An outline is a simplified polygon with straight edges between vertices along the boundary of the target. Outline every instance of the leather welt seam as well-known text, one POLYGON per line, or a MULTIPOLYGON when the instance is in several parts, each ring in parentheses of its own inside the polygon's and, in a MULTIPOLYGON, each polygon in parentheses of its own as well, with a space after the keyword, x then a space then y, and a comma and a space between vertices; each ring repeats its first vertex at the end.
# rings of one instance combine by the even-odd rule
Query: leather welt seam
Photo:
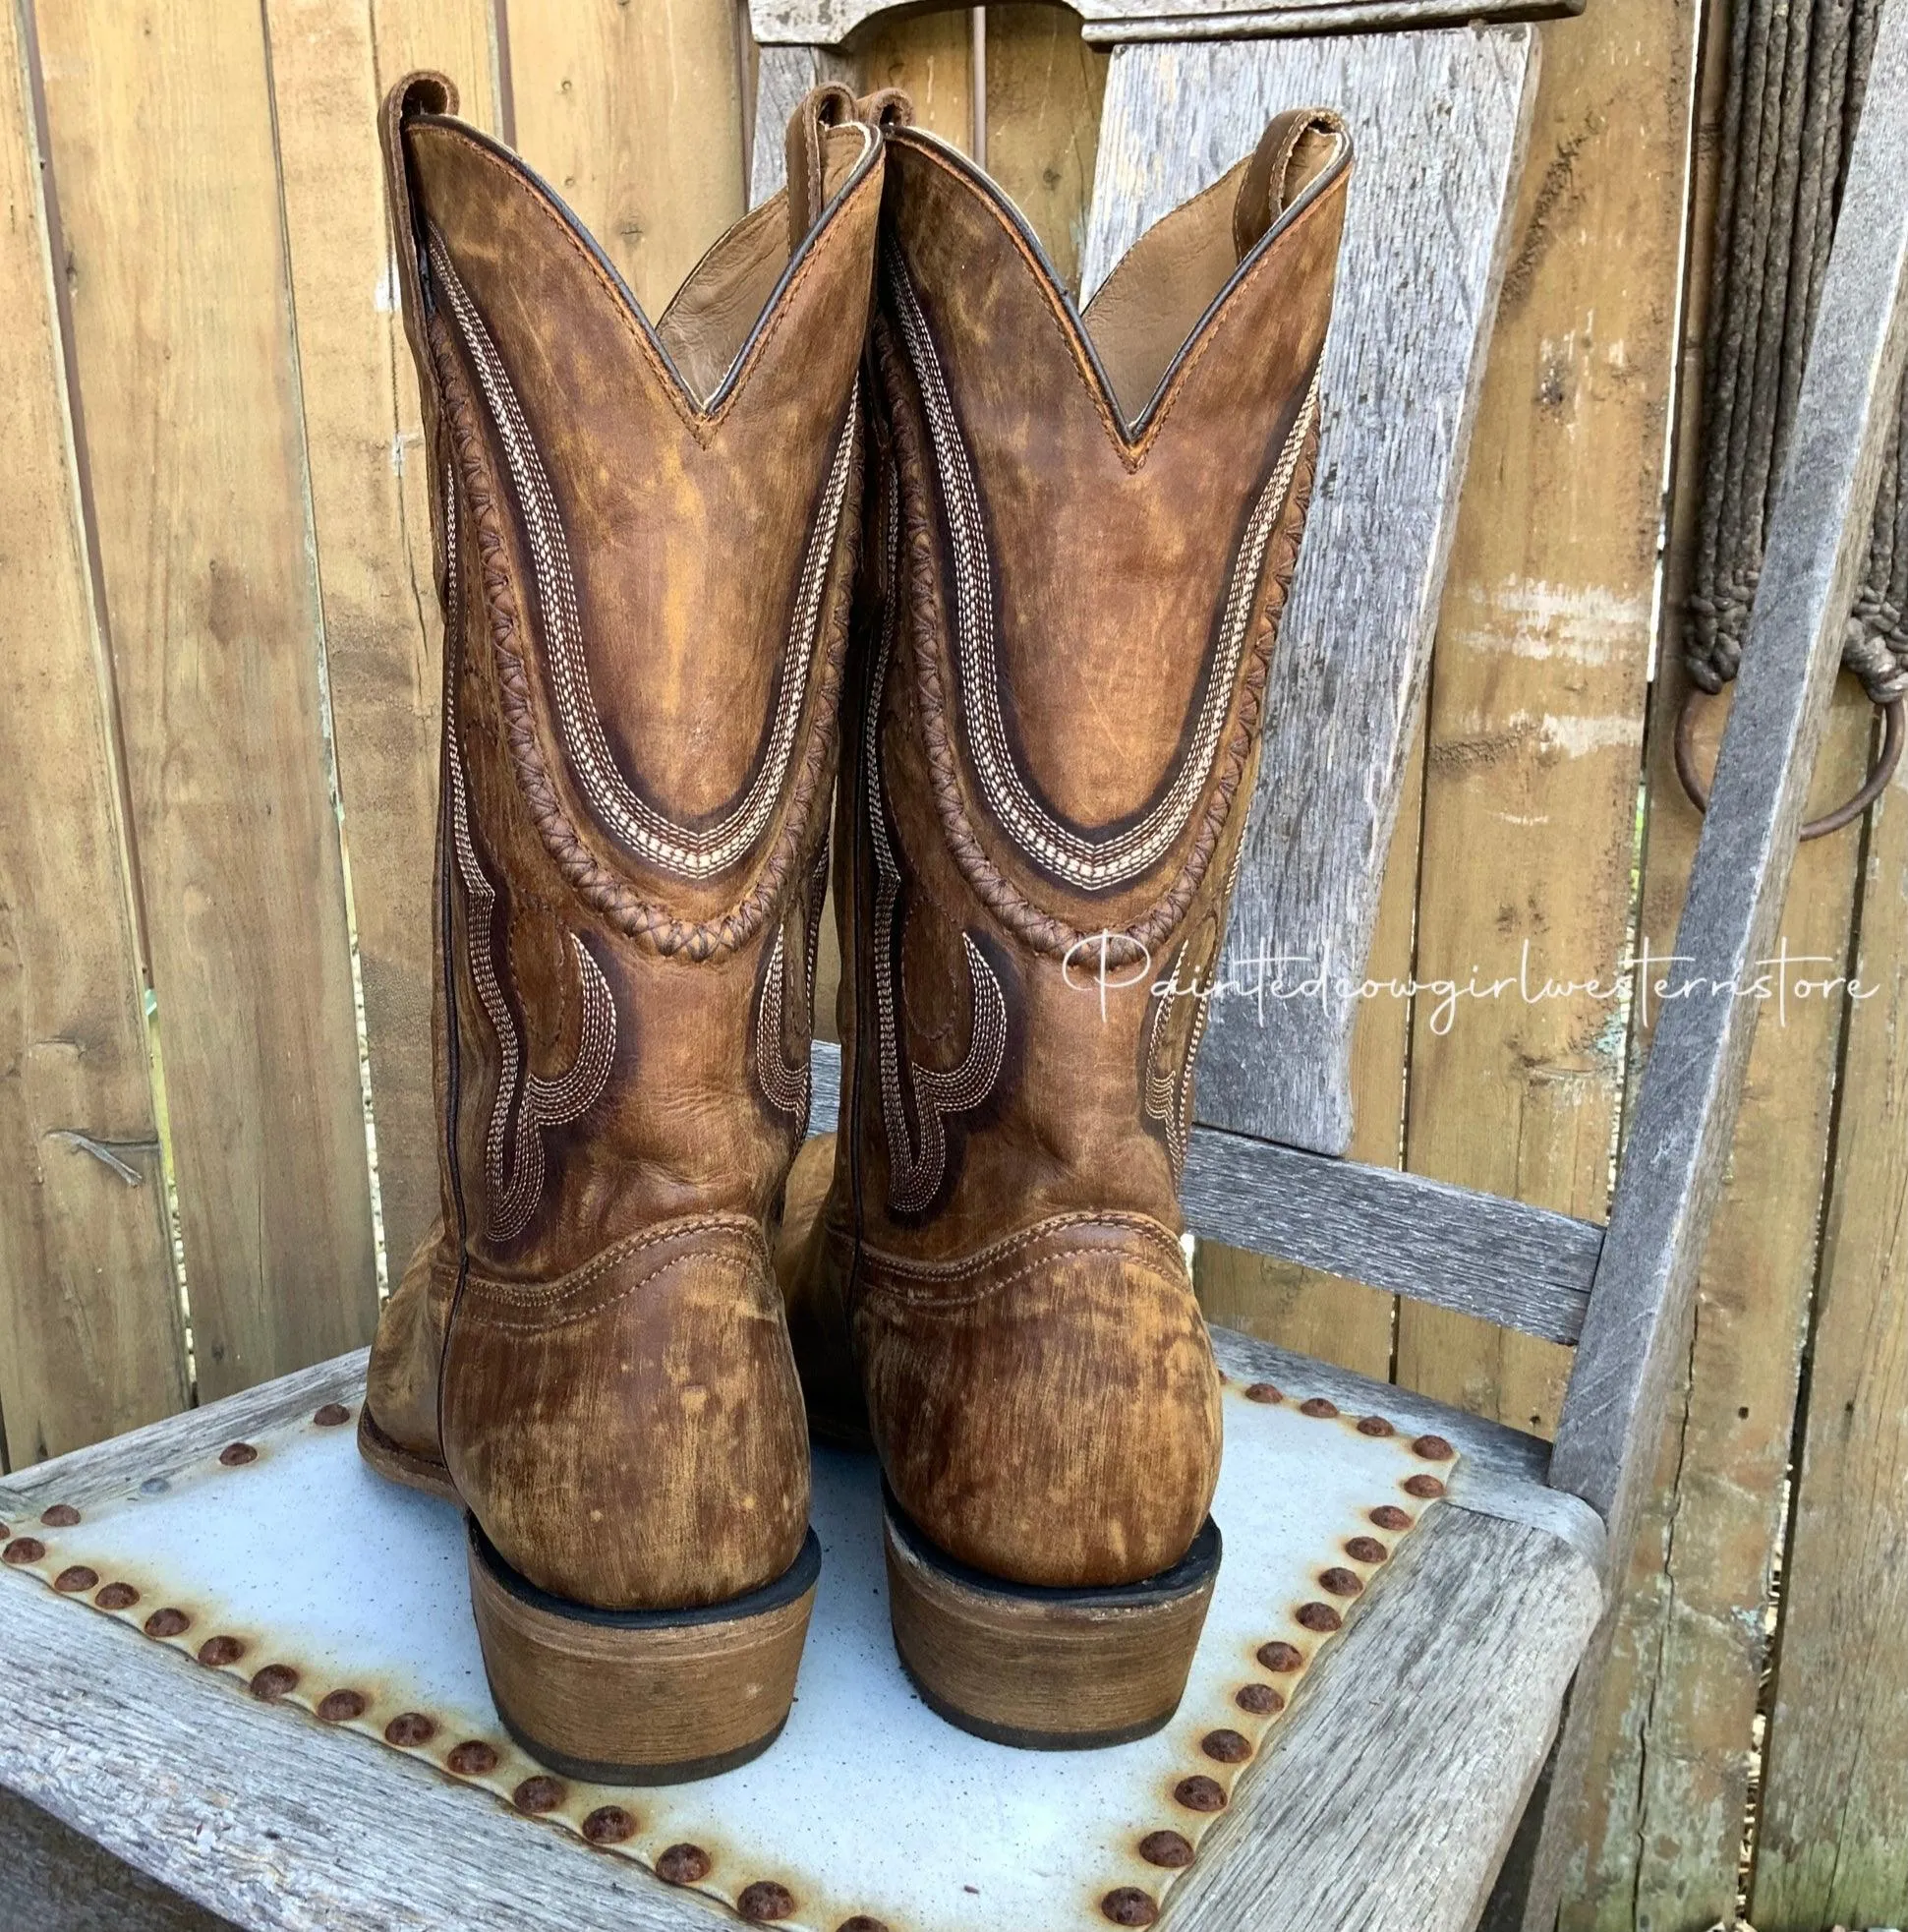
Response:
POLYGON ((1148 1216, 1082 1210, 1056 1216, 998 1241, 973 1256, 947 1262, 920 1261, 895 1256, 863 1243, 863 1253, 870 1265, 891 1273, 925 1280, 954 1280, 968 1276, 1036 1244, 1056 1239, 1082 1228, 1104 1228, 1110 1231, 1135 1233, 1179 1258, 1181 1252, 1174 1238, 1148 1216))
POLYGON ((517 1283, 470 1273, 466 1290, 522 1305, 552 1304, 583 1289, 642 1249, 703 1233, 721 1233, 743 1239, 760 1255, 767 1254, 753 1222, 734 1217, 716 1216, 671 1222, 663 1227, 624 1237, 578 1270, 548 1284, 517 1283))
POLYGON ((720 1266, 746 1273, 746 1259, 738 1255, 705 1254, 671 1256, 617 1289, 614 1293, 583 1309, 541 1316, 514 1317, 474 1310, 465 1302, 462 1318, 467 1322, 478 1322, 489 1331, 524 1334, 543 1334, 590 1321, 620 1305, 649 1284, 669 1273, 684 1261, 695 1259, 707 1266, 720 1266))
POLYGON ((1103 1259, 1111 1253, 1126 1264, 1142 1266, 1178 1287, 1187 1285, 1183 1269, 1176 1273, 1102 1246, 1060 1249, 1040 1256, 999 1279, 976 1284, 958 1293, 935 1292, 923 1284, 906 1286, 884 1282, 870 1274, 861 1291, 862 1306, 873 1300, 895 1303, 929 1311, 967 1308, 995 1298, 1006 1290, 1044 1271, 1048 1266, 1079 1259, 1103 1259))

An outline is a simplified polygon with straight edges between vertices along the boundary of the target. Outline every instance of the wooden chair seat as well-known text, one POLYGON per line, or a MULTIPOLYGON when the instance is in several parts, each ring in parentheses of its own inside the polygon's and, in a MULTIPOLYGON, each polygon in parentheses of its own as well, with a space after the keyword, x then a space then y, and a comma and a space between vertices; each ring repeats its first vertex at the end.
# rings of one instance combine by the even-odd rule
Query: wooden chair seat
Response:
POLYGON ((653 1792, 554 1787, 511 1743, 490 1707, 463 1600, 461 1524, 451 1506, 376 1481, 351 1444, 365 1358, 356 1355, 35 1469, 0 1492, 16 1553, 0 1576, 0 1669, 10 1686, 9 1785, 48 1812, 19 1811, 10 1884, 44 1915, 75 1856, 93 1859, 90 1911, 109 1899, 117 1925, 697 1927, 725 1903, 747 1913, 792 1900, 781 1920, 830 1932, 860 1910, 918 1932, 1042 1932, 1148 1920, 1191 1928, 1312 1926, 1398 1925, 1469 1928, 1550 1742, 1565 1689, 1601 1611, 1600 1526, 1590 1509, 1543 1487, 1543 1443, 1237 1335, 1219 1336, 1228 1389, 1228 1469, 1215 1509, 1229 1544, 1186 1703, 1164 1733, 1109 1753, 1029 1754, 965 1737, 919 1707, 887 1646, 871 1458, 821 1457, 815 1509, 837 1594, 818 1608, 793 1724, 758 1775, 653 1792), (607 1805, 633 1816, 622 1856, 579 1842, 607 1805), (703 1847, 711 1867, 690 1890, 653 1876, 684 1843, 703 1847), (1198 1847, 1183 1871, 1140 1850, 1162 1831, 1198 1847), (380 1735, 415 1709, 436 1729, 401 1750, 380 1735), (1284 1686, 1284 1713, 1240 1711, 1236 1691, 1284 1686), (1367 1499, 1418 1518, 1408 1530, 1371 1529, 1367 1499), (1309 1654, 1298 1673, 1260 1661, 1275 1640, 1309 1654), (204 1641, 245 1648, 217 1669, 194 1661, 204 1641), (193 1619, 183 1630, 142 1627, 167 1609, 193 1619), (1434 1469, 1449 1494, 1417 1497, 1434 1469))

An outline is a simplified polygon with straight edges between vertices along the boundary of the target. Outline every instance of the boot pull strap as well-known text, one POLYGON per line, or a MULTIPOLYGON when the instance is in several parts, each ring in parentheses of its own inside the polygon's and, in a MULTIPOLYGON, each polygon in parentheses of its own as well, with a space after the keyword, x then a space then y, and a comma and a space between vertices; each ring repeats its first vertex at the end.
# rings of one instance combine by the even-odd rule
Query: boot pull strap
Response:
POLYGON ((902 88, 886 86, 856 99, 854 110, 856 118, 884 133, 889 129, 912 126, 914 118, 911 98, 902 88))
POLYGON ((1269 123, 1241 181, 1234 211, 1234 242, 1242 262, 1340 150, 1348 133, 1342 117, 1327 108, 1303 108, 1278 115, 1269 123))
POLYGON ((856 119, 856 103, 850 88, 838 83, 828 83, 811 89, 798 104, 789 120, 785 140, 790 253, 800 247, 826 203, 826 148, 829 130, 856 119))
POLYGON ((425 238, 413 192, 403 138, 404 124, 419 115, 455 115, 459 97, 454 82, 440 73, 425 70, 407 75, 387 93, 380 116, 390 218, 402 300, 421 317, 425 306, 425 238))

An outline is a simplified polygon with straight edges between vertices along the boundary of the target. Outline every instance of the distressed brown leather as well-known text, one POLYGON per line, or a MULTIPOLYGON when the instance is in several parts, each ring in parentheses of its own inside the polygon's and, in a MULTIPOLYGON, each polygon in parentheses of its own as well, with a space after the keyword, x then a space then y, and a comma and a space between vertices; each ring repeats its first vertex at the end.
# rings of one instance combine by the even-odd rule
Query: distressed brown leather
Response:
POLYGON ((456 120, 448 83, 419 75, 393 90, 383 121, 406 322, 419 367, 446 627, 442 807, 437 855, 438 1093, 443 1136, 443 1228, 413 1262, 380 1324, 367 1394, 370 1418, 401 1450, 442 1457, 459 1493, 507 1563, 556 1596, 607 1608, 679 1608, 724 1600, 772 1580, 793 1561, 807 1529, 808 1463, 800 1396, 769 1258, 787 1169, 806 1126, 810 997, 866 436, 857 388, 882 183, 882 145, 836 89, 798 111, 817 161, 812 222, 779 196, 718 241, 654 326, 555 196, 506 150, 456 120))
POLYGON ((879 400, 863 620, 858 625, 836 845, 842 956, 843 1121, 825 1208, 781 1259, 792 1330, 812 1405, 825 1428, 851 1429, 857 1385, 895 1497, 941 1549, 995 1575, 1034 1585, 1128 1583, 1171 1566, 1198 1534, 1217 1477, 1222 1436, 1216 1372, 1182 1250, 1177 1189, 1190 1114, 1191 1073, 1255 773, 1267 673, 1310 494, 1322 351, 1351 165, 1342 125, 1306 112, 1275 121, 1255 154, 1143 237, 1079 321, 1020 219, 986 178, 930 136, 891 130, 874 349, 879 400))

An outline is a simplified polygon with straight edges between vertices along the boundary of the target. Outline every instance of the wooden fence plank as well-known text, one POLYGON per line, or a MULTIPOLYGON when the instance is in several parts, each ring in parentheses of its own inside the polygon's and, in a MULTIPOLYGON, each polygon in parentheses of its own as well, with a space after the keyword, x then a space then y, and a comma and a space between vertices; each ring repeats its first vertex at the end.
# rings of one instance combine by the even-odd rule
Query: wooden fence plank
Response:
MULTIPOLYGON (((1605 1210, 1612 1127, 1621 1087, 1623 1017, 1614 995, 1631 920, 1633 848, 1679 282, 1696 0, 1604 0, 1581 20, 1549 27, 1511 268, 1507 271, 1434 659, 1418 926, 1419 978, 1511 982, 1496 998, 1417 1005, 1406 1159, 1415 1170, 1592 1218, 1605 1210), (1541 998, 1543 980, 1597 981, 1603 993, 1541 998)), ((1545 1434, 1554 1429, 1569 1359, 1563 1350, 1409 1305, 1399 1315, 1398 1379, 1426 1392, 1545 1434)))
POLYGON ((1876 813, 1866 870, 1856 975, 1873 993, 1852 1005, 1791 1546, 1751 1911, 1764 1932, 1908 1922, 1908 1756, 1901 1747, 1908 1721, 1908 778, 1898 777, 1876 813))
POLYGON ((15 8, 0 9, 0 421, 5 421, 7 459, 0 467, 0 602, 14 645, 0 654, 0 759, 11 802, 0 814, 0 1165, 10 1177, 0 1214, 0 1459, 15 1467, 172 1413, 187 1400, 186 1358, 165 1228, 164 1191, 141 1003, 141 982, 85 539, 26 48, 15 8))
POLYGON ((428 8, 417 5, 342 6, 335 0, 266 0, 274 111, 333 731, 360 962, 388 1274, 393 1281, 437 1213, 438 1175, 433 1070, 432 873, 436 808, 441 636, 411 359, 396 307, 376 115, 383 89, 416 66, 437 66, 458 82, 467 118, 494 126, 489 0, 428 8))
POLYGON ((666 0, 665 4, 623 6, 608 0, 510 0, 508 52, 518 149, 557 190, 586 224, 651 315, 657 316, 703 252, 745 209, 741 87, 732 0, 666 0))
POLYGON ((994 5, 985 9, 987 163, 990 173, 1012 198, 1033 226, 1063 282, 1077 296, 1080 253, 1083 249, 1109 55, 1082 40, 1079 20, 1070 9, 1050 4, 994 5))
MULTIPOLYGON (((1732 1166, 1699 1281, 1690 1372, 1672 1404, 1657 1495, 1645 1513, 1603 1691, 1580 1879, 1564 1912, 1565 1932, 1620 1932, 1637 1924, 1706 1925, 1734 1914, 1756 1706, 1766 1651, 1764 1621, 1794 1413, 1796 1369, 1814 1265, 1817 1217, 1841 1020, 1836 1002, 1797 1002, 1758 1032, 1732 1166)), ((1728 10, 1712 5, 1706 25, 1681 389, 1681 421, 1668 553, 1661 678, 1652 711, 1649 822, 1640 927, 1659 954, 1670 950, 1700 823, 1682 798, 1667 747, 1684 687, 1679 664, 1701 495, 1703 380, 1728 10)), ((1801 849, 1784 927, 1797 954, 1844 953, 1859 840, 1853 833, 1801 849)), ((1852 688, 1840 694, 1814 793, 1824 804, 1847 791, 1866 750, 1866 707, 1852 688)), ((1713 757, 1723 707, 1711 706, 1699 728, 1705 769, 1713 757)))
POLYGON ((853 51, 862 89, 894 86, 905 89, 912 100, 916 123, 967 152, 971 149, 974 112, 971 9, 960 7, 902 17, 886 16, 873 22, 856 39, 853 51))
POLYGON ((149 929, 201 1391, 214 1396, 363 1341, 376 1307, 365 1128, 338 839, 320 726, 318 619, 260 13, 243 0, 153 8, 141 24, 78 0, 46 0, 37 11, 53 158, 69 250, 75 350, 149 929))

